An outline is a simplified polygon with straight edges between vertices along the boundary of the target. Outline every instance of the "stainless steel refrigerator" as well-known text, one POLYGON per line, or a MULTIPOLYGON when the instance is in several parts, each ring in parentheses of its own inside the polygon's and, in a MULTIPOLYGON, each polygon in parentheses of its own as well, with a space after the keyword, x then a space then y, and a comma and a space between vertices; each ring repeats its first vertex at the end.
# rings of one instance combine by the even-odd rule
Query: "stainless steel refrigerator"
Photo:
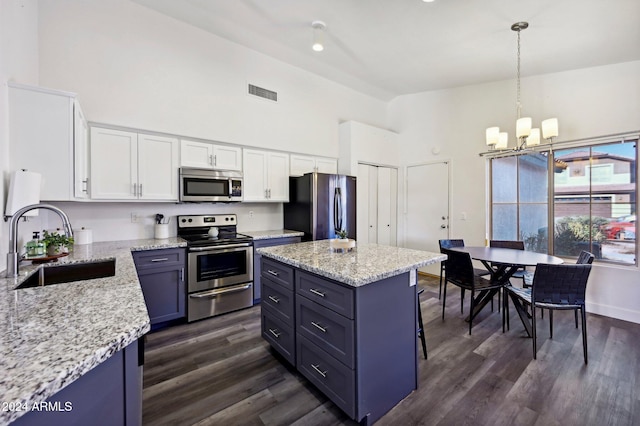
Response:
POLYGON ((289 188, 290 193, 289 202, 284 204, 284 228, 304 232, 303 241, 337 238, 337 233, 341 230, 347 231, 348 238, 355 239, 356 235, 356 177, 351 176, 317 173, 309 173, 299 177, 290 177, 289 188))

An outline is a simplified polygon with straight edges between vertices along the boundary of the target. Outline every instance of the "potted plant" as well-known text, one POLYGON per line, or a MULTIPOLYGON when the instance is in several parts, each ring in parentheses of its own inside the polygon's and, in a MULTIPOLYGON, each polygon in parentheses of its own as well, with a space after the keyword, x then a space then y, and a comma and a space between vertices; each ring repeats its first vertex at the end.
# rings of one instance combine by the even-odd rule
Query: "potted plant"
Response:
POLYGON ((342 230, 336 231, 336 235, 338 238, 330 240, 330 247, 336 251, 340 251, 351 250, 355 245, 355 240, 350 240, 348 237, 348 232, 344 229, 340 229, 342 230))
POLYGON ((43 229, 43 237, 42 241, 45 243, 47 251, 47 255, 52 256, 68 252, 68 248, 74 243, 73 237, 68 237, 64 234, 56 231, 57 232, 50 233, 43 229))

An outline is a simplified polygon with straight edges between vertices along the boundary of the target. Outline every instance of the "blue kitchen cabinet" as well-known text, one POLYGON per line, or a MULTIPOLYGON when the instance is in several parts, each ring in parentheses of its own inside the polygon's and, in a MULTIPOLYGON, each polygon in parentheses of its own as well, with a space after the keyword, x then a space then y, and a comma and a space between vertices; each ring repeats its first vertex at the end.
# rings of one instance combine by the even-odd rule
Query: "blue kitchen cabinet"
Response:
POLYGON ((151 250, 132 252, 142 290, 152 326, 169 321, 186 317, 185 259, 185 251, 182 247, 174 249, 165 249, 151 250))

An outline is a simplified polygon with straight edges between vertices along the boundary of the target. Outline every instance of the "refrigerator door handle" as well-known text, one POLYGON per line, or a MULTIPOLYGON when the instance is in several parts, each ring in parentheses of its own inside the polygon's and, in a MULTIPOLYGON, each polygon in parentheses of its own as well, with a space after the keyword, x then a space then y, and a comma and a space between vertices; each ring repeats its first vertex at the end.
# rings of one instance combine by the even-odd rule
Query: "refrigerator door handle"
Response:
POLYGON ((342 211, 341 188, 335 188, 334 197, 334 225, 336 233, 342 230, 342 211))

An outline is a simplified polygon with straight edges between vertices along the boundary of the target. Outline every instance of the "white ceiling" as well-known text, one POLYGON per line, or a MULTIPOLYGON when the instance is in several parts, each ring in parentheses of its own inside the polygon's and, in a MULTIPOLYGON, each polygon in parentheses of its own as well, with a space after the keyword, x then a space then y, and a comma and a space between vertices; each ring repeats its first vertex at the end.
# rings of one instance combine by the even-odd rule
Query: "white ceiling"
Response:
POLYGON ((522 33, 522 76, 534 75, 629 61, 640 60, 640 0, 436 0, 431 4, 420 0, 131 0, 160 12, 252 49, 386 101, 398 95, 514 78, 516 70, 516 33, 509 29, 514 22, 529 21, 530 27, 522 33), (313 33, 311 23, 315 19, 327 23, 324 52, 311 51, 313 33))

